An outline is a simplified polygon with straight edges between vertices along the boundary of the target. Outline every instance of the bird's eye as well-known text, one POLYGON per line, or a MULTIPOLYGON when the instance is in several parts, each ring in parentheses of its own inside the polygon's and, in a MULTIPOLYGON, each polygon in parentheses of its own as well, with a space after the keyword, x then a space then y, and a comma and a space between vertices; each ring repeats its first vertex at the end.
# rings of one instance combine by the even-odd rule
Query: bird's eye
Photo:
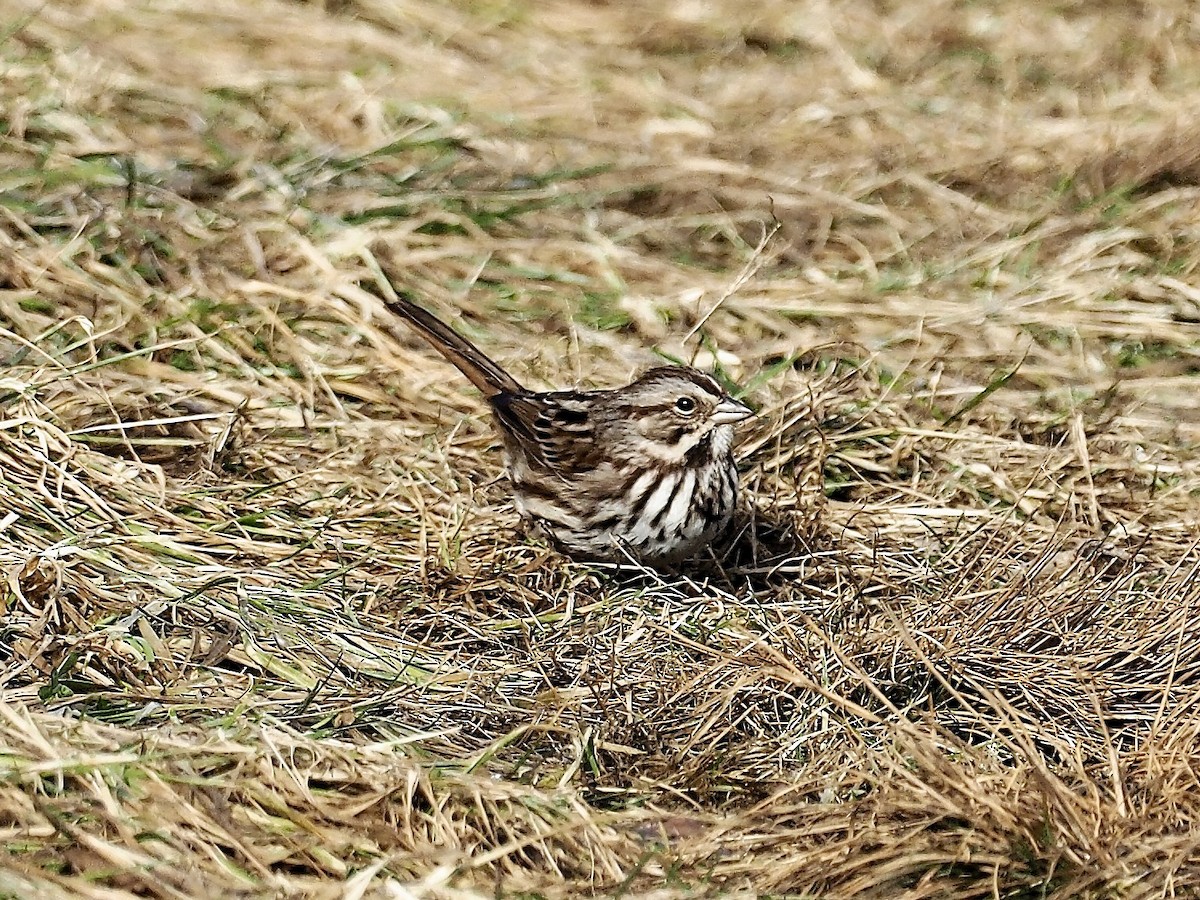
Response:
POLYGON ((689 414, 695 410, 696 404, 694 400, 686 395, 678 398, 675 404, 675 408, 680 412, 687 414, 689 414))

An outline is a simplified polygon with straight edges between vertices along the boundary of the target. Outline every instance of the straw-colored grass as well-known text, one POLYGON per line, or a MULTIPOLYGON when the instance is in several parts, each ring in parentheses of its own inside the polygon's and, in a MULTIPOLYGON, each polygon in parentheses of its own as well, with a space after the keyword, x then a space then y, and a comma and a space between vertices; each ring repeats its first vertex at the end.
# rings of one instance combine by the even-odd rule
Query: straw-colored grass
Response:
POLYGON ((0 0, 0 835, 0 897, 266 896, 424 898, 797 896, 1002 898, 1177 897, 1200 894, 1200 464, 1200 219, 1200 42, 1189 3, 581 2, 0 0), (495 440, 476 393, 361 286, 386 272, 535 387, 617 383, 664 355, 716 368, 762 410, 739 446, 747 499, 734 545, 681 573, 627 572, 569 562, 523 533, 507 500, 495 440))

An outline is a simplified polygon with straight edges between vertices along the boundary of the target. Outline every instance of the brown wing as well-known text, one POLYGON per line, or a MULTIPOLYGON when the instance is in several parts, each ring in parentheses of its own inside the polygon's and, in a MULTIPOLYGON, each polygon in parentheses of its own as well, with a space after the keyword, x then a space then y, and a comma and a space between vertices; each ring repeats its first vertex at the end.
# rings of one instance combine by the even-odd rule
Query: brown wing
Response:
POLYGON ((453 364, 489 399, 503 392, 518 394, 524 392, 522 386, 508 373, 465 338, 402 294, 398 293, 395 300, 382 296, 369 282, 363 285, 382 300, 389 310, 403 318, 427 341, 453 364))
POLYGON ((589 394, 577 392, 557 392, 541 394, 523 392, 518 394, 501 393, 490 399, 502 429, 532 461, 562 476, 569 476, 594 469, 604 457, 595 438, 591 413, 592 404, 589 394))

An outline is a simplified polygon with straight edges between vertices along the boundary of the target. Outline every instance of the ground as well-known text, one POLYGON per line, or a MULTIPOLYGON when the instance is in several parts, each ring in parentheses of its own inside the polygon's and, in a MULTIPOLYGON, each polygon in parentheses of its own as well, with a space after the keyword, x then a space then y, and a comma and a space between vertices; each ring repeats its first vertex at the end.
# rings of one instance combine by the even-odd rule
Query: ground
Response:
POLYGON ((583 2, 0 0, 0 687, 0 895, 19 897, 860 897, 1182 897, 1200 892, 1200 549, 1200 381, 1200 21, 1188 2, 583 2), (711 369, 760 412, 738 446, 745 502, 729 544, 681 571, 638 572, 568 561, 522 530, 507 498, 497 446, 477 390, 388 314, 376 295, 386 277, 471 337, 530 387, 613 386, 664 357, 711 369))

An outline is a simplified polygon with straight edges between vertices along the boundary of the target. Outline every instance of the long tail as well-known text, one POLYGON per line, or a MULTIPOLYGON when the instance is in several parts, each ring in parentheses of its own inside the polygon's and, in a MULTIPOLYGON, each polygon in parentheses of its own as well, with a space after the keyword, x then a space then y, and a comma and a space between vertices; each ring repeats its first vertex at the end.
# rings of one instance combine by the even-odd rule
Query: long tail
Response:
POLYGON ((465 338, 400 292, 396 292, 395 301, 371 291, 381 298, 388 309, 403 319, 455 366, 489 399, 501 393, 523 393, 524 389, 513 377, 465 338))

